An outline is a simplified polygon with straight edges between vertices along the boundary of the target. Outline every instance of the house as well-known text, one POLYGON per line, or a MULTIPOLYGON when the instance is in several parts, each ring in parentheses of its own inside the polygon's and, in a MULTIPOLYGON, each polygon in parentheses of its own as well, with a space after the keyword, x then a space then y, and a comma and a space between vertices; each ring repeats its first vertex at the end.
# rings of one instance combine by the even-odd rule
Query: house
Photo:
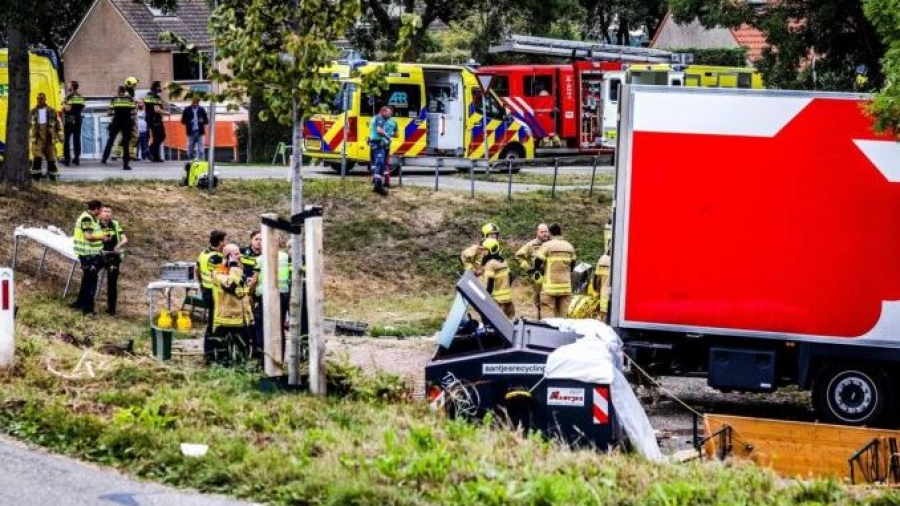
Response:
POLYGON ((671 14, 667 12, 651 42, 650 47, 660 49, 671 50, 694 49, 729 48, 745 48, 747 52, 747 57, 749 64, 760 58, 764 49, 768 47, 765 36, 761 31, 748 25, 743 25, 738 28, 717 27, 706 28, 696 19, 690 23, 680 24, 675 21, 671 14))
POLYGON ((159 35, 168 30, 182 37, 202 52, 211 53, 212 45, 207 30, 210 11, 206 0, 179 0, 176 12, 163 11, 133 0, 95 0, 88 12, 62 50, 64 68, 66 79, 79 81, 82 93, 89 97, 111 97, 126 77, 133 76, 140 80, 139 88, 147 89, 152 81, 178 82, 187 87, 203 83, 206 79, 204 64, 197 62, 171 44, 160 42, 159 35))

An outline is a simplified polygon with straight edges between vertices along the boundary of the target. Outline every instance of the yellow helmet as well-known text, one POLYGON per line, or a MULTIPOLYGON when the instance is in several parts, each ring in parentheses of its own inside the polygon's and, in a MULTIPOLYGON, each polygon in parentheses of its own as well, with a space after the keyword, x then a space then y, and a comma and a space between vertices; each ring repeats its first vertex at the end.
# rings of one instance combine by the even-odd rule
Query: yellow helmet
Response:
POLYGON ((482 243, 482 247, 488 250, 489 253, 493 255, 500 253, 500 243, 497 239, 493 238, 486 238, 482 243))
POLYGON ((481 229, 484 239, 493 234, 499 235, 500 231, 499 227, 495 224, 491 222, 484 224, 481 229))
POLYGON ((127 77, 124 82, 125 86, 134 88, 132 87, 136 86, 139 82, 139 79, 135 77, 127 77))

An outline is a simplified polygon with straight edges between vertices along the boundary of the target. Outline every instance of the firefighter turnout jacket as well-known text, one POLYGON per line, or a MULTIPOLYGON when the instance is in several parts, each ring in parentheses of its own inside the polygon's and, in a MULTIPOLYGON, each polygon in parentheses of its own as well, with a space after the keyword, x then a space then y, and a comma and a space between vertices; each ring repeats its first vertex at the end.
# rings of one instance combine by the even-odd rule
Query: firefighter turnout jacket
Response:
POLYGON ((219 267, 212 273, 213 285, 214 309, 213 332, 222 327, 246 327, 252 325, 253 321, 252 308, 247 285, 243 275, 243 269, 239 264, 228 267, 219 267))
POLYGON ((563 296, 572 294, 571 272, 575 265, 576 255, 574 247, 561 237, 554 237, 540 246, 535 255, 535 268, 543 273, 542 293, 552 296, 563 296))

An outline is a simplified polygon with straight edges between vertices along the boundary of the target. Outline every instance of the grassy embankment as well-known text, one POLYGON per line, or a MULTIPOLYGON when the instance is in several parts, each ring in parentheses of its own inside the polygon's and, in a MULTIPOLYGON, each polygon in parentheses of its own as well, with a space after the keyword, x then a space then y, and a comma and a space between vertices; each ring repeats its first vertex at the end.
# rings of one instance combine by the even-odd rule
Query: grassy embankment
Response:
MULTIPOLYGON (((752 466, 711 464, 653 465, 634 457, 569 451, 555 444, 484 425, 449 421, 430 413, 421 403, 411 402, 394 377, 365 377, 349 367, 332 367, 333 389, 345 393, 341 398, 316 399, 304 395, 258 393, 253 376, 239 371, 161 365, 145 357, 113 357, 109 346, 146 333, 140 286, 153 277, 161 261, 191 258, 209 228, 221 226, 232 232, 250 230, 261 211, 284 211, 288 201, 286 185, 273 183, 230 184, 212 196, 159 183, 61 186, 0 197, 0 231, 8 237, 16 223, 68 225, 87 197, 96 196, 115 205, 135 240, 126 277, 126 318, 88 320, 64 308, 58 299, 59 277, 19 275, 20 305, 16 368, 5 373, 0 391, 0 426, 9 434, 79 458, 123 469, 140 477, 282 505, 463 505, 484 504, 559 505, 899 504, 898 495, 881 495, 827 481, 789 482, 752 466), (71 372, 86 346, 93 349, 95 377, 63 378, 50 371, 71 372), (206 443, 211 448, 204 458, 185 458, 178 449, 181 442, 206 443)), ((605 208, 574 195, 566 209, 542 196, 522 197, 509 206, 499 200, 404 190, 385 200, 370 195, 364 185, 315 183, 308 186, 309 200, 325 204, 329 313, 364 320, 356 314, 369 314, 383 322, 427 326, 442 316, 455 270, 455 252, 481 221, 494 218, 514 241, 528 238, 533 221, 560 219, 585 235, 569 234, 583 251, 598 251, 605 208), (421 307, 413 318, 402 313, 407 300, 421 307), (378 315, 378 305, 398 308, 395 315, 378 315)))

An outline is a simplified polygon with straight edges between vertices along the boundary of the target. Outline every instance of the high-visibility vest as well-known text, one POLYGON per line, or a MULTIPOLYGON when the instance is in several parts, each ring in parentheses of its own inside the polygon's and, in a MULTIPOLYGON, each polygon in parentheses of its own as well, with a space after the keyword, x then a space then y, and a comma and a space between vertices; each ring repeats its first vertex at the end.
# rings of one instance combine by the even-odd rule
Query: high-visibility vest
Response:
POLYGON ((101 254, 103 243, 101 240, 86 240, 85 230, 82 229, 82 222, 86 219, 90 220, 91 224, 91 228, 90 232, 93 234, 100 234, 99 222, 88 212, 86 211, 81 214, 76 222, 73 237, 73 244, 76 255, 80 257, 97 255, 101 254))
POLYGON ((213 289, 213 269, 212 260, 216 257, 223 259, 221 252, 208 248, 199 254, 197 261, 199 268, 201 284, 202 288, 213 289))
POLYGON ((544 262, 544 268, 542 288, 542 293, 552 296, 570 295, 572 293, 571 272, 576 256, 574 248, 569 242, 561 238, 553 238, 542 245, 538 250, 535 256, 544 262))
MULTIPOLYGON (((279 293, 289 293, 292 273, 292 268, 289 255, 285 252, 279 250, 278 255, 278 283, 279 293)), ((259 274, 256 290, 256 296, 262 296, 263 290, 263 281, 264 277, 263 272, 264 259, 260 257, 258 262, 259 274)))
POLYGON ((486 262, 484 266, 484 285, 487 285, 488 280, 493 279, 493 283, 491 295, 497 303, 507 303, 512 301, 511 287, 509 270, 507 262, 493 258, 486 262))

